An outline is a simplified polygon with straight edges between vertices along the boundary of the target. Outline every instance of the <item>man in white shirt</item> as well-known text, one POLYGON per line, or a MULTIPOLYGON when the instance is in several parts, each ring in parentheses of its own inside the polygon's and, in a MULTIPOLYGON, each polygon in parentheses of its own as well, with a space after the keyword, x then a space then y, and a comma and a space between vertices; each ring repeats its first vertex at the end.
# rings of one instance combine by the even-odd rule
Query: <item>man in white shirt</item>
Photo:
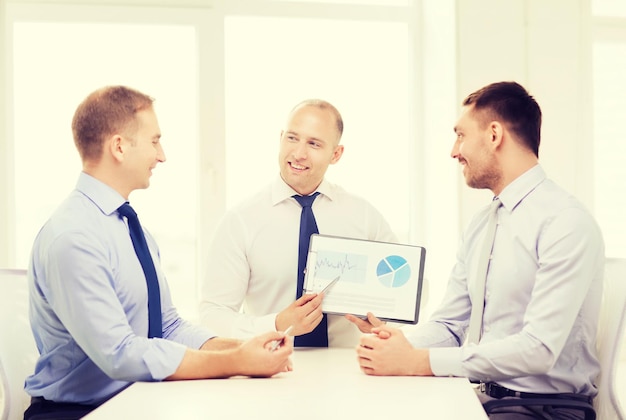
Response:
MULTIPOLYGON (((279 166, 280 174, 268 186, 227 212, 217 229, 208 256, 208 270, 201 284, 200 316, 203 323, 218 333, 243 338, 268 330, 283 331, 292 325, 291 335, 299 336, 310 333, 322 320, 321 303, 324 295, 306 294, 296 300, 296 289, 298 269, 298 248, 301 207, 292 196, 296 195, 307 196, 320 193, 311 205, 320 234, 393 242, 397 239, 381 214, 368 202, 327 181, 324 177, 329 165, 338 163, 345 148, 340 143, 344 122, 334 105, 322 100, 306 100, 294 107, 280 136, 279 166)), ((354 347, 358 342, 361 331, 343 317, 328 315, 328 346, 354 347)), ((365 322, 359 327, 369 331, 365 322)))
MULTIPOLYGON (((483 402, 496 398, 523 398, 530 394, 558 394, 564 398, 590 400, 597 392, 593 381, 599 372, 595 341, 601 297, 604 261, 604 245, 599 227, 581 203, 547 178, 538 161, 541 121, 541 111, 537 103, 522 86, 513 82, 502 82, 489 85, 468 96, 463 103, 464 110, 454 129, 457 137, 450 155, 463 166, 463 173, 469 187, 491 189, 497 201, 497 226, 494 239, 489 244, 491 251, 483 296, 475 289, 486 277, 477 275, 477 266, 483 246, 489 209, 485 208, 476 215, 463 235, 443 302, 428 322, 403 331, 385 326, 372 329, 373 334, 363 337, 357 350, 361 370, 370 375, 410 375, 463 376, 483 383, 479 395, 483 402), (466 344, 472 308, 483 303, 485 308, 477 314, 479 338, 475 343, 466 344)), ((549 406, 537 406, 529 408, 514 408, 515 412, 492 413, 489 418, 561 418, 565 411, 549 406)), ((567 411, 568 418, 582 418, 582 413, 567 411)))

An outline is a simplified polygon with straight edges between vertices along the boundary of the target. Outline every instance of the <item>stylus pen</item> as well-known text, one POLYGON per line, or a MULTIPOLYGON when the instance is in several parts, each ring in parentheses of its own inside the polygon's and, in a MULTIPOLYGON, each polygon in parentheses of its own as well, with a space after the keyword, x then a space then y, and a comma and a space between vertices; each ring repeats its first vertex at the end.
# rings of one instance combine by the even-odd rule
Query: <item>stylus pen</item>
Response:
MULTIPOLYGON (((281 343, 283 342, 284 338, 282 339, 273 341, 270 350, 273 351, 277 350, 281 343)), ((293 329, 293 326, 289 326, 284 332, 284 335, 287 336, 289 332, 293 329)))
POLYGON ((338 276, 330 282, 320 293, 324 293, 328 291, 331 287, 339 281, 340 277, 341 276, 338 276))
MULTIPOLYGON (((325 288, 316 294, 319 294, 327 292, 332 286, 338 282, 341 276, 338 276, 332 280, 329 284, 327 284, 325 288)), ((313 290, 305 290, 305 293, 309 293, 314 291, 313 290)))

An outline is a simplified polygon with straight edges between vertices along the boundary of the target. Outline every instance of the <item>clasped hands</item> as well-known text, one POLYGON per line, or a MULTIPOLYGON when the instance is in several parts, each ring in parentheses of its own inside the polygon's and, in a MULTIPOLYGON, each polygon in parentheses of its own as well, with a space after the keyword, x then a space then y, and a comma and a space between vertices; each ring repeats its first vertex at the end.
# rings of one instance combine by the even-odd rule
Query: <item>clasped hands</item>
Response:
POLYGON ((429 350, 425 349, 414 348, 400 329, 383 325, 372 328, 370 333, 361 337, 359 346, 356 347, 357 360, 362 371, 368 375, 385 376, 433 376, 430 364, 429 350))

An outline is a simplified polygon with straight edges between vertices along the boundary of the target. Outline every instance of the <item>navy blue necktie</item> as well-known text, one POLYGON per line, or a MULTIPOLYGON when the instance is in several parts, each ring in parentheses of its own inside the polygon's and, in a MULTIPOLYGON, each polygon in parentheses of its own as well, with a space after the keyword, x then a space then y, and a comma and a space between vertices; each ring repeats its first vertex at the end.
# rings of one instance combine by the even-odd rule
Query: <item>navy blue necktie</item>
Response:
MULTIPOLYGON (((297 293, 296 298, 302 297, 303 291, 303 286, 310 239, 311 234, 319 232, 312 209, 312 205, 319 192, 317 192, 312 195, 308 196, 293 195, 293 197, 302 207, 300 223, 297 283, 297 293)), ((309 333, 295 337, 294 344, 297 347, 328 347, 327 318, 325 313, 321 322, 314 330, 309 333)))
POLYGON ((149 325, 148 338, 162 338, 162 323, 160 293, 160 289, 154 264, 140 223, 137 215, 133 208, 127 202, 118 208, 118 213, 127 218, 131 240, 137 256, 139 260, 146 278, 148 294, 148 303, 149 325))

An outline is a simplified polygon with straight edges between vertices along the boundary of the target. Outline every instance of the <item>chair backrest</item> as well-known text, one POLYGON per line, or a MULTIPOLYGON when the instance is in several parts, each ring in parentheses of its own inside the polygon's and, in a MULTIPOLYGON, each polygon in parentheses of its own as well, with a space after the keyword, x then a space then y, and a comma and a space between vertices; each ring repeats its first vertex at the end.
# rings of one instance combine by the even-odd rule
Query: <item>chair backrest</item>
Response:
POLYGON ((620 356, 621 347, 626 329, 626 259, 607 258, 605 269, 603 298, 600 315, 598 334, 598 351, 601 367, 601 373, 596 382, 598 389, 598 394, 594 401, 594 406, 599 420, 624 420, 626 416, 618 398, 616 387, 616 374, 620 356))
POLYGON ((26 270, 18 269, 0 269, 0 372, 2 387, 0 402, 0 412, 2 420, 23 419, 23 413, 30 403, 30 397, 24 390, 24 379, 33 372, 38 355, 38 353, 30 327, 28 311, 28 288, 26 270))

